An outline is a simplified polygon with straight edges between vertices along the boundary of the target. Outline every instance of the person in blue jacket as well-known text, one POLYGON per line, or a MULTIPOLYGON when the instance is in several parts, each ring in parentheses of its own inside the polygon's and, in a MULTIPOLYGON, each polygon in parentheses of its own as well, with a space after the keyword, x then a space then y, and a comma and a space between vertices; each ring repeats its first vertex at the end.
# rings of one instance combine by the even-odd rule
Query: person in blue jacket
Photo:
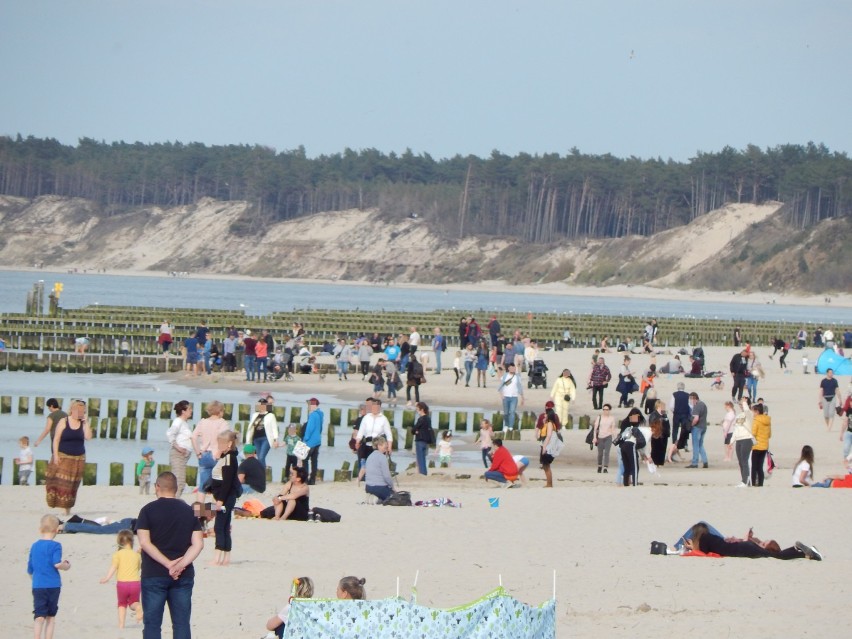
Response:
POLYGON ((308 456, 306 460, 310 465, 308 485, 314 485, 316 481, 318 457, 321 439, 324 414, 319 408, 320 401, 316 398, 311 398, 307 401, 308 407, 308 418, 305 429, 303 440, 310 449, 308 456))

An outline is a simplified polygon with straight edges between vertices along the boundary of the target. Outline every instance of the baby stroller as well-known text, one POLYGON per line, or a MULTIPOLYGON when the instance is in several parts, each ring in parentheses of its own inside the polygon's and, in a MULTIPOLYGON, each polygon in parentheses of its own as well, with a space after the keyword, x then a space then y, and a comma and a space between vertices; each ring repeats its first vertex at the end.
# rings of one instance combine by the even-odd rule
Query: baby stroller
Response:
POLYGON ((529 370, 528 377, 528 388, 547 387, 547 377, 546 373, 548 369, 544 361, 539 359, 533 361, 532 365, 529 370))

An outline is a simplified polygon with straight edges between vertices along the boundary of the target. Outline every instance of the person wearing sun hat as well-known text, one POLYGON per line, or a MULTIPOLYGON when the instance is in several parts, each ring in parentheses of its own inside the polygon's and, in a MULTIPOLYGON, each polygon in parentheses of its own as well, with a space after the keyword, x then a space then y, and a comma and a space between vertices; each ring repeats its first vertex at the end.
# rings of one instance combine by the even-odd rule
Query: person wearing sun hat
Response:
POLYGON ((305 429, 303 441, 311 449, 306 460, 309 464, 309 476, 308 485, 314 485, 316 481, 318 457, 321 439, 324 415, 319 408, 320 402, 317 398, 313 397, 307 400, 308 410, 308 418, 305 429))
POLYGON ((256 447, 252 444, 247 444, 242 448, 245 458, 238 467, 238 478, 242 485, 244 494, 264 493, 266 489, 266 475, 264 466, 259 460, 256 455, 256 447))

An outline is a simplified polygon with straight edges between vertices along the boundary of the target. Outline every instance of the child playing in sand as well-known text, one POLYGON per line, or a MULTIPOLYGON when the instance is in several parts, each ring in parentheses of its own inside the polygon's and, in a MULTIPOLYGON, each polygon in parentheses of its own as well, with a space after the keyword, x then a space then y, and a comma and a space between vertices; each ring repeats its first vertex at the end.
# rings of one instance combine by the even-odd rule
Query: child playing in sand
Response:
POLYGON ((136 466, 136 475, 140 488, 140 494, 150 494, 150 481, 152 469, 154 465, 153 454, 153 449, 149 447, 145 447, 142 451, 142 457, 136 466))
POLYGON ((58 571, 70 569, 70 561, 62 559, 62 545, 54 540, 60 523, 57 517, 45 514, 40 520, 40 539, 31 546, 27 568, 28 573, 32 578, 32 584, 34 624, 34 638, 40 639, 43 633, 45 639, 52 639, 54 632, 62 579, 58 571))
POLYGON ((278 614, 270 618, 266 623, 266 627, 270 632, 264 639, 282 638, 285 629, 289 614, 291 602, 295 598, 312 598, 314 593, 314 586, 312 580, 308 577, 300 577, 293 580, 291 589, 291 593, 285 606, 278 614))
POLYGON ((493 456, 491 452, 493 441, 493 427, 491 423, 488 419, 483 419, 480 426, 480 430, 475 441, 479 441, 480 443, 483 463, 486 469, 490 468, 490 463, 493 456))
POLYGON ((453 368, 455 375, 455 384, 457 385, 461 376, 460 370, 461 368, 462 351, 457 351, 454 358, 453 363, 453 368))
POLYGON ((29 480, 33 466, 33 456, 31 448, 29 446, 29 439, 26 435, 19 439, 20 450, 18 457, 14 459, 14 463, 18 466, 18 473, 19 485, 24 486, 29 485, 29 480))
POLYGON ((439 465, 449 467, 451 463, 452 449, 452 433, 449 431, 444 431, 441 441, 437 443, 436 452, 438 456, 439 465))
POLYGON ((141 586, 141 554, 133 549, 134 536, 131 530, 126 529, 120 531, 117 535, 118 550, 113 553, 109 572, 100 580, 100 584, 106 584, 115 574, 117 579, 116 586, 118 613, 118 627, 122 630, 125 626, 127 608, 131 609, 136 620, 142 620, 142 610, 140 602, 141 586))

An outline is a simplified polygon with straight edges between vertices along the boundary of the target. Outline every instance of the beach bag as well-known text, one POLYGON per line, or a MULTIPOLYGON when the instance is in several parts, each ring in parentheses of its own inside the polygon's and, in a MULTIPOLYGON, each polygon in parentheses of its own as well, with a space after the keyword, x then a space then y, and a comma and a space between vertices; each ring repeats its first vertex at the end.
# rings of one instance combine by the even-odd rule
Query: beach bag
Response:
POLYGON ((585 439, 585 443, 589 445, 591 451, 593 449, 594 445, 594 429, 590 428, 588 433, 587 434, 585 439))
POLYGON ((558 457, 564 447, 564 441, 561 434, 554 430, 551 437, 546 450, 545 453, 555 458, 558 457))
POLYGON ((310 452, 310 447, 307 446, 304 441, 299 441, 294 447, 293 454, 297 459, 302 460, 306 460, 310 452))
POLYGON ((341 515, 334 511, 328 509, 317 507, 312 507, 313 521, 331 523, 337 523, 341 521, 341 515))
POLYGON ((653 541, 651 544, 650 555, 667 555, 667 550, 668 546, 665 542, 653 541))
POLYGON ((410 493, 406 491, 398 491, 393 493, 381 503, 385 506, 412 506, 412 502, 410 493))

